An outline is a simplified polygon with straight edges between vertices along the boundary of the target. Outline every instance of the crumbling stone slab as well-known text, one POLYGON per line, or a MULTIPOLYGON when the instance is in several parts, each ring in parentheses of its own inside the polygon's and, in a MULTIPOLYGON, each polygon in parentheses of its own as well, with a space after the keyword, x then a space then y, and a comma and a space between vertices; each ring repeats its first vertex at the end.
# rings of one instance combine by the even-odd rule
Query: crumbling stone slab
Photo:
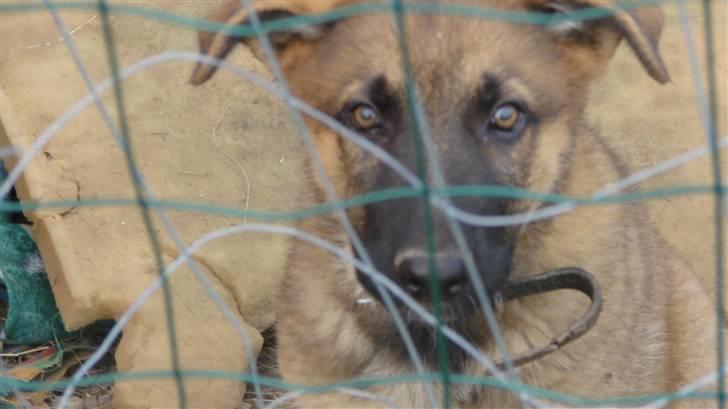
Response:
MULTIPOLYGON (((292 210, 301 187, 302 161, 296 132, 287 121, 286 110, 266 93, 226 72, 201 88, 188 85, 192 62, 167 62, 144 71, 123 82, 128 122, 136 159, 152 191, 159 199, 271 211, 292 210)), ((147 232, 137 206, 84 206, 77 203, 66 208, 40 210, 26 214, 34 222, 33 232, 44 259, 60 311, 68 329, 80 328, 100 319, 118 318, 158 275, 147 232)), ((1 146, 12 144, 24 150, 57 118, 88 93, 47 11, 29 13, 0 15, 0 117, 3 129, 1 146)), ((36 201, 114 199, 134 199, 134 193, 123 153, 92 105, 60 131, 27 168, 17 185, 20 199, 36 201)), ((277 291, 289 245, 288 239, 279 236, 249 233, 216 240, 203 247, 195 256, 210 281, 249 332, 254 351, 261 347, 260 332, 274 321, 277 291)), ((240 339, 186 267, 179 270, 171 281, 182 368, 245 372, 248 362, 240 339)), ((115 358, 120 371, 169 370, 168 330, 159 293, 130 322, 115 358)), ((113 14, 111 21, 122 68, 161 51, 180 50, 197 51, 195 31, 129 15, 113 14)), ((92 11, 61 11, 95 84, 110 76, 99 17, 92 11)), ((176 407, 176 393, 171 379, 118 384, 113 401, 117 407, 176 407)), ((190 406, 231 407, 239 403, 244 385, 235 381, 199 379, 185 381, 190 406)), ((183 241, 189 244, 208 232, 244 222, 238 218, 188 211, 166 210, 183 241)), ((146 5, 189 16, 205 17, 215 2, 165 2, 146 5)), ((179 255, 179 251, 154 215, 154 225, 167 263, 179 255)), ((270 78, 263 66, 241 47, 230 61, 270 78)), ((104 93, 103 100, 109 110, 116 116, 112 92, 104 93)), ((9 170, 17 163, 13 158, 5 162, 9 170)))

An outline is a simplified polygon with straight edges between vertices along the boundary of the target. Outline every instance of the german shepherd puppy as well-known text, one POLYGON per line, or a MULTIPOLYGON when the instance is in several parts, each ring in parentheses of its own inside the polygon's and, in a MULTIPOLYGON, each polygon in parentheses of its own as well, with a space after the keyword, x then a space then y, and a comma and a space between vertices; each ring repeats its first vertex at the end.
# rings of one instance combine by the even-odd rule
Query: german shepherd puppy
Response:
MULTIPOLYGON (((601 74, 623 38, 651 77, 661 84, 670 80, 657 48, 664 20, 659 7, 636 3, 620 9, 617 0, 472 0, 432 2, 432 8, 454 3, 506 12, 533 12, 556 19, 553 24, 529 24, 446 13, 409 13, 403 19, 411 73, 445 181, 451 185, 492 185, 585 197, 629 174, 625 164, 583 120, 590 83, 601 74), (585 8, 607 12, 584 22, 560 18, 585 8)), ((693 277, 650 227, 646 211, 640 204, 582 207, 557 217, 517 226, 483 227, 464 223, 460 226, 485 288, 492 297, 509 281, 561 267, 578 266, 592 273, 600 285, 604 301, 601 316, 594 328, 578 340, 541 359, 515 369, 521 382, 580 396, 602 398, 667 392, 715 370, 715 317, 711 303, 693 277)), ((392 376, 416 372, 395 325, 370 277, 323 249, 299 241, 292 252, 280 302, 277 329, 279 370, 285 382, 320 385, 352 379, 392 376)), ((293 94, 363 135, 417 175, 416 125, 408 101, 405 66, 396 21, 389 11, 352 16, 324 24, 269 34, 293 94)), ((443 321, 489 357, 500 356, 466 271, 466 264, 443 212, 417 197, 376 203, 346 210, 374 266, 429 310, 434 309, 427 275, 430 271, 424 218, 431 216, 434 236, 432 258, 442 299, 443 321)), ((588 303, 584 296, 569 292, 555 292, 509 301, 498 314, 501 335, 512 354, 546 344, 584 313, 588 303)), ((402 178, 367 151, 312 118, 307 118, 318 152, 340 199, 406 185, 402 178)), ((360 2, 343 0, 262 0, 252 3, 262 21, 327 11, 360 2)), ((451 203, 459 209, 479 216, 503 216, 543 209, 551 204, 522 200, 487 197, 455 197, 451 203)), ((520 400, 513 392, 473 385, 452 385, 450 393, 454 407, 516 407, 520 400)), ((440 370, 435 330, 403 306, 398 305, 428 372, 440 370)), ((421 382, 372 387, 368 390, 407 408, 432 406, 421 382)), ((299 227, 357 255, 336 216, 301 220, 299 227)), ((300 397, 296 407, 379 407, 383 403, 332 393, 300 397)), ((484 374, 485 369, 455 344, 448 343, 447 365, 452 372, 470 375, 484 374)), ((202 54, 223 59, 239 39, 206 31, 200 35, 202 54)), ((250 16, 238 0, 226 2, 211 18, 229 25, 249 24, 250 16)), ((213 75, 215 67, 199 63, 191 81, 198 85, 213 75)), ((302 198, 302 204, 325 201, 321 180, 311 170, 310 179, 318 185, 316 197, 302 198)), ((256 38, 242 40, 264 59, 256 38)), ((706 402, 684 401, 681 405, 705 408, 706 402)), ((436 399, 442 398, 442 385, 434 385, 436 399)), ((434 181, 429 161, 425 179, 434 181)))

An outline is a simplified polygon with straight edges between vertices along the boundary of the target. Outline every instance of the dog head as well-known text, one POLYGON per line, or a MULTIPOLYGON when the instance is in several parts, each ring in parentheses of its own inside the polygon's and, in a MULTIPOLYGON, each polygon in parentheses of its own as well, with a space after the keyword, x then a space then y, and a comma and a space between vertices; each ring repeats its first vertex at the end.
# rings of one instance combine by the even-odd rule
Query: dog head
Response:
MULTIPOLYGON (((661 84, 669 79, 657 49, 663 19, 660 9, 632 4, 620 9, 616 0, 490 0, 478 2, 426 2, 405 2, 405 6, 421 6, 397 24, 385 2, 372 2, 380 11, 270 33, 270 40, 293 94, 371 141, 429 184, 484 185, 521 188, 541 192, 558 192, 582 118, 590 82, 601 74, 622 39, 626 40, 648 73, 661 84), (481 18, 449 11, 446 6, 483 7, 505 17, 534 12, 545 24, 514 22, 507 19, 481 18), (571 20, 567 17, 585 9, 600 12, 598 18, 571 20), (426 126, 418 125, 418 115, 426 119, 426 126), (408 90, 408 74, 414 86, 408 90)), ((465 259, 458 250, 458 239, 468 247, 486 290, 494 293, 504 284, 513 268, 513 256, 517 243, 517 228, 461 226, 463 237, 455 237, 443 212, 418 197, 376 203, 348 210, 372 264, 425 304, 430 300, 431 276, 447 305, 457 306, 451 320, 464 320, 475 305, 465 259)), ((307 118, 318 152, 340 198, 406 185, 401 177, 368 151, 315 120, 307 118)), ((238 1, 229 1, 212 18, 231 26, 250 24, 252 8, 262 22, 323 12, 364 2, 343 0, 254 0, 248 10, 238 1)), ((533 203, 492 197, 454 197, 452 202, 458 209, 479 215, 504 215, 533 208, 533 203)), ((223 59, 238 40, 247 44, 265 61, 268 57, 255 37, 240 39, 221 32, 200 34, 202 54, 223 59)), ((199 63, 193 75, 193 83, 203 83, 215 72, 215 66, 199 63)), ((359 283, 377 297, 370 278, 358 273, 359 283)))

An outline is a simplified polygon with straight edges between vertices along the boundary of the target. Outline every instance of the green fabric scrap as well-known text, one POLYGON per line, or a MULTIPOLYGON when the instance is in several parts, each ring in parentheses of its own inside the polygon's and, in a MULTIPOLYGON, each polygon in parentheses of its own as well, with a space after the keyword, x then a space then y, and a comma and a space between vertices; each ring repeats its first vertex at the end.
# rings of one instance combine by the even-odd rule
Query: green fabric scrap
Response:
POLYGON ((0 224, 0 280, 6 285, 8 296, 8 310, 4 328, 0 336, 0 340, 7 343, 18 344, 38 344, 70 335, 65 330, 54 300, 42 261, 34 242, 25 230, 20 225, 10 224, 0 224))

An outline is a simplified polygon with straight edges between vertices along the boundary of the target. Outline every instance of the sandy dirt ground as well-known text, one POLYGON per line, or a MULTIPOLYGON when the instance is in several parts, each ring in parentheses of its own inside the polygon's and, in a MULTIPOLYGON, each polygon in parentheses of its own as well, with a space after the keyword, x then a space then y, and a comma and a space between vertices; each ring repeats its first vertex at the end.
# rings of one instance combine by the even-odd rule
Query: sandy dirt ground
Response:
MULTIPOLYGON (((224 71, 200 88, 187 85, 191 62, 162 63, 125 81, 126 108, 136 159, 152 190, 163 199, 269 211, 295 210, 297 194, 309 186, 302 176, 304 153, 282 105, 254 86, 224 71)), ((30 213, 64 319, 70 327, 79 327, 101 318, 117 318, 157 275, 146 230, 135 207, 82 207, 71 203, 68 207, 30 213)), ((666 1, 668 21, 661 48, 674 81, 662 87, 648 78, 628 47, 621 47, 605 75, 594 87, 589 118, 636 171, 706 143, 676 1, 666 1)), ((47 12, 16 14, 0 14, 0 112, 3 128, 2 145, 10 142, 24 149, 87 91, 47 12)), ((135 197, 124 158, 93 105, 83 110, 32 162, 17 186, 24 200, 64 200, 135 197)), ((207 245, 194 258, 252 339, 253 349, 260 348, 259 332, 274 320, 276 290, 289 242, 283 238, 257 234, 236 236, 207 245)), ((183 267, 172 281, 183 367, 242 371, 247 365, 238 335, 199 286, 190 270, 183 267)), ((689 260, 710 298, 715 292, 713 213, 712 196, 674 197, 650 202, 652 221, 679 253, 689 260)), ((111 20, 122 68, 163 51, 196 50, 196 38, 191 29, 118 13, 111 20)), ((162 299, 156 295, 129 325, 116 357, 121 371, 157 369, 168 365, 168 341, 162 299)), ((62 16, 95 83, 110 76, 99 16, 93 11, 62 11, 62 16)), ((728 2, 719 0, 714 3, 719 110, 718 135, 726 136, 726 74, 728 2)), ((174 398, 172 381, 125 383, 116 390, 115 403, 122 406, 162 406, 174 398)), ((209 232, 240 223, 240 218, 181 211, 167 212, 185 244, 209 232)), ((191 400, 210 406, 230 406, 240 395, 242 386, 230 381, 188 381, 191 400)), ((643 188, 712 183, 710 161, 704 158, 650 180, 643 188)), ((205 17, 216 2, 156 1, 143 4, 186 16, 205 17)), ((705 45, 699 1, 688 2, 701 67, 705 68, 705 45)), ((270 78, 262 64, 240 46, 228 61, 270 78)), ((181 254, 155 215, 154 224, 167 262, 181 254)), ((111 92, 102 98, 116 118, 111 92)))

